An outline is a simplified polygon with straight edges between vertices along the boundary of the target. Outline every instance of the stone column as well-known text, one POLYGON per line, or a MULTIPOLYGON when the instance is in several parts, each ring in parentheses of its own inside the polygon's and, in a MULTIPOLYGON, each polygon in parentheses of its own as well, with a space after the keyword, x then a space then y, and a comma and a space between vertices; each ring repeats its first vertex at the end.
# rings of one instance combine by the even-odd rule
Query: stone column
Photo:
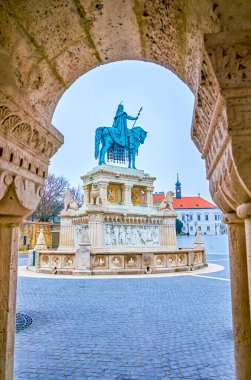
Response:
POLYGON ((88 185, 87 185, 83 187, 84 193, 84 203, 85 205, 89 205, 89 189, 88 185))
POLYGON ((154 188, 152 187, 148 187, 146 188, 145 197, 145 202, 147 206, 151 207, 153 203, 153 199, 152 195, 153 191, 154 188))
POLYGON ((239 206, 237 209, 237 213, 239 217, 244 219, 245 229, 246 246, 247 256, 247 262, 248 282, 249 292, 249 296, 250 316, 251 314, 251 202, 249 202, 239 206))
POLYGON ((106 206, 108 204, 107 195, 107 191, 108 183, 106 182, 101 182, 99 183, 100 189, 100 194, 102 206, 106 206))
POLYGON ((0 328, 0 379, 7 380, 12 379, 13 375, 14 357, 15 328, 16 310, 16 295, 17 273, 17 255, 19 239, 18 223, 0 223, 0 319, 1 323, 0 328))
POLYGON ((89 217, 89 223, 88 221, 89 229, 89 235, 90 243, 92 247, 100 247, 104 246, 104 229, 103 216, 99 214, 90 214, 89 217))
POLYGON ((63 142, 63 136, 47 121, 39 121, 37 115, 33 115, 34 109, 28 105, 20 95, 13 90, 11 98, 0 94, 0 103, 1 107, 0 118, 0 200, 0 380, 11 380, 13 376, 15 325, 16 289, 18 238, 18 227, 23 221, 23 217, 31 214, 41 200, 44 182, 47 176, 49 161, 63 142), (9 99, 16 99, 15 104, 9 99))
POLYGON ((131 193, 132 185, 126 184, 124 184, 122 188, 122 204, 126 205, 126 206, 130 207, 132 206, 131 197, 131 193))
POLYGON ((251 379, 251 330, 250 319, 249 296, 248 281, 246 244, 244 223, 242 219, 238 218, 235 213, 224 214, 223 221, 228 224, 229 238, 230 269, 231 277, 231 285, 232 307, 235 353, 236 379, 241 380, 251 379))
POLYGON ((42 192, 42 186, 35 182, 9 171, 0 171, 0 380, 9 380, 13 378, 14 347, 15 331, 16 295, 17 266, 18 240, 18 227, 23 221, 23 216, 28 215, 38 204, 41 198, 42 192))

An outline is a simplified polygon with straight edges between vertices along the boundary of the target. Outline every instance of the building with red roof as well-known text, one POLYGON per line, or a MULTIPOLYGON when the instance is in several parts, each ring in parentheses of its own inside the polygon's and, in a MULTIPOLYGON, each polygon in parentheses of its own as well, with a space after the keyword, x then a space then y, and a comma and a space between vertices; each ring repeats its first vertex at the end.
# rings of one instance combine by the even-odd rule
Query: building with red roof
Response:
MULTIPOLYGON (((212 235, 224 233, 226 232, 226 228, 221 219, 222 212, 212 203, 203 198, 198 194, 198 196, 186 196, 182 197, 181 190, 181 184, 177 174, 177 181, 175 185, 175 197, 173 197, 173 207, 176 211, 178 215, 177 218, 182 221, 183 225, 182 230, 183 233, 191 235, 195 235, 197 229, 203 234, 206 235, 212 235)), ((160 204, 165 197, 165 192, 159 192, 157 193, 153 193, 153 204, 157 206, 160 204)))

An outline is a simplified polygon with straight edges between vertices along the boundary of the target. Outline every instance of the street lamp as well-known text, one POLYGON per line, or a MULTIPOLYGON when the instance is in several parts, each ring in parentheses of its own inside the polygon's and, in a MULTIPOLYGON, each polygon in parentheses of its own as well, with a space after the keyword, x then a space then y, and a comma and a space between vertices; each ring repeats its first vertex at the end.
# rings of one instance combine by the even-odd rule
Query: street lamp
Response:
POLYGON ((189 214, 186 214, 187 222, 187 236, 189 236, 189 214))

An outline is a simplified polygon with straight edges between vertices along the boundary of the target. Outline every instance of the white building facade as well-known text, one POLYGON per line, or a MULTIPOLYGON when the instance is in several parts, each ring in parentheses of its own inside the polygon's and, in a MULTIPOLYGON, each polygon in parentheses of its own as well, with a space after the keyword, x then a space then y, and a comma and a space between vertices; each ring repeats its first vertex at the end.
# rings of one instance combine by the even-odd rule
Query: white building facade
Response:
POLYGON ((214 207, 214 208, 186 208, 179 209, 175 208, 178 215, 177 218, 183 223, 182 232, 191 235, 195 235, 196 231, 200 231, 204 235, 216 235, 221 234, 226 232, 225 225, 221 221, 221 212, 218 208, 214 207))
MULTIPOLYGON (((226 226, 222 221, 222 214, 220 210, 212 203, 202 198, 199 193, 198 196, 182 197, 181 188, 181 184, 177 174, 177 181, 175 184, 175 195, 176 195, 173 199, 173 207, 177 213, 177 217, 183 224, 182 229, 182 233, 189 235, 195 235, 198 229, 202 235, 214 235, 223 234, 227 232, 226 226)), ((153 193, 153 202, 156 206, 160 204, 164 197, 164 192, 158 193, 153 193)))

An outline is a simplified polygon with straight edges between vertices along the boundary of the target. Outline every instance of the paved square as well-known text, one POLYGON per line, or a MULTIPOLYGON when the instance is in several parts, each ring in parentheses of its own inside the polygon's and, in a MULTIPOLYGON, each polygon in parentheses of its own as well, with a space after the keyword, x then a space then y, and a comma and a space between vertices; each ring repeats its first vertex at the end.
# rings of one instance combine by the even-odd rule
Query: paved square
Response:
POLYGON ((226 266, 224 271, 202 276, 193 275, 174 277, 126 279, 76 279, 72 280, 19 277, 17 311, 30 315, 33 319, 33 325, 16 335, 15 379, 39 379, 43 380, 72 379, 115 379, 119 380, 138 379, 234 380, 233 342, 231 320, 230 287, 228 268, 228 257, 224 255, 208 255, 208 261, 226 266))

